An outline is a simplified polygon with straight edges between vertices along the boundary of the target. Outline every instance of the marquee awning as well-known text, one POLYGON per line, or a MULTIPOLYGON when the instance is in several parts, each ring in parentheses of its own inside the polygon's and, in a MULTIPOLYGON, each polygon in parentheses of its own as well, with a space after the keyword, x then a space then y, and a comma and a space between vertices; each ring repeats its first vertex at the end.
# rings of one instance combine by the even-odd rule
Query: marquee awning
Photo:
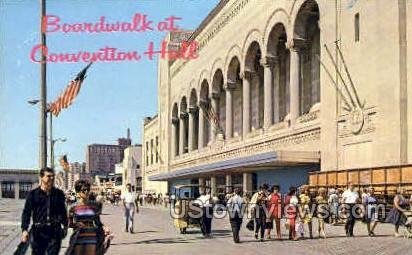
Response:
POLYGON ((166 181, 166 180, 184 177, 200 174, 205 174, 215 172, 223 171, 223 170, 240 168, 263 165, 270 163, 283 163, 319 163, 320 159, 320 153, 318 152, 285 151, 278 151, 274 152, 267 152, 255 155, 235 158, 212 163, 199 165, 176 170, 170 172, 153 175, 148 177, 148 181, 166 181))

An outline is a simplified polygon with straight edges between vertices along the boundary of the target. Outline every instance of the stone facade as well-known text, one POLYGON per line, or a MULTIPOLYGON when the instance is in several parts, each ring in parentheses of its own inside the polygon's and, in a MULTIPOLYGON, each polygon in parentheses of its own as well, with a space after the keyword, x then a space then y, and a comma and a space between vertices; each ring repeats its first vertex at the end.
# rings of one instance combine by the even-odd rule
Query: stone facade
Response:
POLYGON ((122 164, 122 184, 124 190, 127 184, 130 183, 135 190, 140 192, 142 191, 141 180, 142 150, 142 145, 137 145, 131 146, 125 149, 124 154, 124 158, 122 164))
MULTIPOLYGON (((193 60, 159 61, 158 84, 159 113, 155 121, 145 125, 145 132, 159 132, 160 148, 164 161, 157 169, 158 175, 152 179, 163 180, 161 176, 171 172, 267 152, 283 155, 283 159, 268 165, 264 170, 318 163, 318 167, 310 170, 346 170, 360 168, 412 164, 412 111, 408 110, 412 97, 412 89, 407 90, 412 78, 407 75, 407 67, 412 64, 412 51, 407 41, 412 39, 411 27, 412 19, 406 10, 412 10, 411 1, 295 0, 229 0, 220 2, 189 39, 199 43, 198 58, 193 60)), ((256 165, 226 171, 226 176, 230 176, 231 172, 243 173, 243 189, 250 190, 250 173, 259 173, 261 166, 256 165)), ((206 174, 210 184, 216 184, 216 178, 223 173, 217 169, 206 174)), ((200 183, 204 181, 201 175, 186 176, 200 183)))
POLYGON ((37 187, 39 183, 39 171, 32 169, 0 169, 0 198, 7 198, 24 199, 30 190, 37 187))

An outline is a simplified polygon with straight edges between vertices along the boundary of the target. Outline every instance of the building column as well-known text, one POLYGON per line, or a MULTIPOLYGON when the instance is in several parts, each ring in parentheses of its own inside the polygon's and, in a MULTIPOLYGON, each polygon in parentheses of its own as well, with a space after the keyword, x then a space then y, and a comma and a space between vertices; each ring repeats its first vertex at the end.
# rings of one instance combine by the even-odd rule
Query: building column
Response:
MULTIPOLYGON (((177 126, 179 122, 179 119, 175 117, 172 117, 172 137, 171 141, 172 147, 172 157, 174 158, 178 155, 179 151, 179 149, 177 137, 177 126)), ((145 153, 147 153, 146 151, 145 153)))
POLYGON ((204 126, 205 128, 204 106, 205 102, 201 100, 200 99, 199 106, 199 124, 198 129, 199 127, 198 144, 198 148, 200 149, 204 147, 204 126))
POLYGON ((14 189, 15 187, 15 199, 19 199, 19 190, 20 184, 18 180, 15 182, 14 189))
POLYGON ((243 119, 243 124, 242 128, 243 132, 243 137, 246 137, 246 134, 250 132, 251 123, 250 112, 251 104, 250 99, 250 95, 251 91, 250 90, 252 78, 253 73, 249 70, 245 70, 242 74, 243 84, 243 119))
POLYGON ((250 192, 254 191, 252 190, 253 186, 252 174, 250 173, 243 173, 243 192, 245 193, 250 192))
POLYGON ((203 194, 204 190, 204 189, 205 188, 200 186, 205 186, 205 179, 203 177, 199 177, 198 181, 199 185, 199 190, 200 194, 203 194))
POLYGON ((300 73, 300 47, 304 41, 301 40, 294 39, 287 44, 290 50, 290 82, 289 86, 290 98, 290 116, 291 124, 294 124, 300 113, 299 108, 300 110, 299 101, 299 95, 300 73))
POLYGON ((232 178, 231 174, 227 174, 226 177, 226 187, 227 185, 226 189, 226 193, 230 192, 230 188, 232 193, 233 192, 233 188, 228 187, 228 186, 232 186, 232 178))
POLYGON ((272 56, 268 56, 264 59, 262 59, 261 63, 264 68, 264 126, 263 124, 264 129, 266 129, 270 127, 273 123, 273 85, 274 78, 273 77, 274 73, 273 71, 274 61, 274 57, 272 56))
POLYGON ((189 110, 189 121, 188 126, 189 124, 188 133, 189 131, 188 138, 188 152, 194 151, 193 150, 194 146, 195 132, 196 132, 194 123, 195 115, 197 112, 197 107, 190 107, 189 110))
POLYGON ((281 62, 279 57, 275 55, 273 62, 273 101, 273 113, 274 111, 273 118, 273 123, 278 123, 280 120, 280 74, 281 76, 280 69, 280 64, 281 62))
POLYGON ((216 178, 215 176, 211 176, 210 178, 211 194, 212 196, 216 195, 217 188, 216 183, 216 178))
POLYGON ((235 87, 236 83, 232 81, 228 81, 225 87, 226 95, 226 116, 225 131, 225 135, 226 139, 230 139, 233 135, 233 91, 235 87))
POLYGON ((3 197, 2 192, 2 181, 0 181, 0 199, 3 197))
POLYGON ((184 154, 184 150, 185 144, 187 144, 185 132, 186 130, 186 121, 185 121, 188 116, 187 112, 181 112, 180 117, 180 122, 179 129, 180 127, 179 142, 179 154, 182 155, 184 154))
MULTIPOLYGON (((219 98, 219 95, 216 93, 212 93, 211 100, 211 106, 214 112, 215 114, 216 112, 216 117, 218 117, 219 98)), ((210 135, 212 144, 214 141, 215 143, 217 133, 217 129, 218 127, 214 125, 216 124, 211 124, 210 129, 210 135)), ((213 120, 210 121, 213 123, 213 120)), ((220 123, 215 123, 218 124, 220 123)))

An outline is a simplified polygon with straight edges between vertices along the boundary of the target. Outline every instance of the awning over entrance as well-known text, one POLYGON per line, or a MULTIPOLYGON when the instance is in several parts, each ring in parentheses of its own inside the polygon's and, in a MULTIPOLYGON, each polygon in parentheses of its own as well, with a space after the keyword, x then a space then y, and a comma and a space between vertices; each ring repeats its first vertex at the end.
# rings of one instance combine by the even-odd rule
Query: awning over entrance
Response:
POLYGON ((200 174, 204 174, 221 171, 229 169, 244 168, 254 166, 277 165, 277 166, 295 164, 301 164, 320 163, 320 152, 285 151, 277 151, 275 152, 268 152, 255 155, 236 158, 232 159, 224 160, 217 162, 199 165, 195 166, 172 171, 171 172, 154 175, 148 177, 149 181, 164 181, 172 179, 186 177, 200 174))

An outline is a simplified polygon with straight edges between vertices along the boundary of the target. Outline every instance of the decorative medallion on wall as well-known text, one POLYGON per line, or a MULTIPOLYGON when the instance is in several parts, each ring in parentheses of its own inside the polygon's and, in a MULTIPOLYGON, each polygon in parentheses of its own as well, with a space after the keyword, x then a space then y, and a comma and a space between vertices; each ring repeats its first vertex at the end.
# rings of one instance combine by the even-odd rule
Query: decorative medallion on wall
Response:
POLYGON ((318 60, 330 79, 335 88, 338 93, 344 104, 343 109, 349 112, 349 117, 347 121, 352 134, 356 135, 360 134, 364 126, 365 120, 365 115, 364 111, 365 107, 365 100, 362 104, 359 98, 358 93, 352 79, 342 53, 338 44, 338 41, 335 41, 336 48, 339 54, 340 58, 345 70, 347 81, 344 79, 342 74, 339 69, 337 64, 330 51, 326 44, 324 44, 325 49, 335 69, 337 75, 342 83, 341 88, 334 79, 332 75, 318 56, 318 60))

